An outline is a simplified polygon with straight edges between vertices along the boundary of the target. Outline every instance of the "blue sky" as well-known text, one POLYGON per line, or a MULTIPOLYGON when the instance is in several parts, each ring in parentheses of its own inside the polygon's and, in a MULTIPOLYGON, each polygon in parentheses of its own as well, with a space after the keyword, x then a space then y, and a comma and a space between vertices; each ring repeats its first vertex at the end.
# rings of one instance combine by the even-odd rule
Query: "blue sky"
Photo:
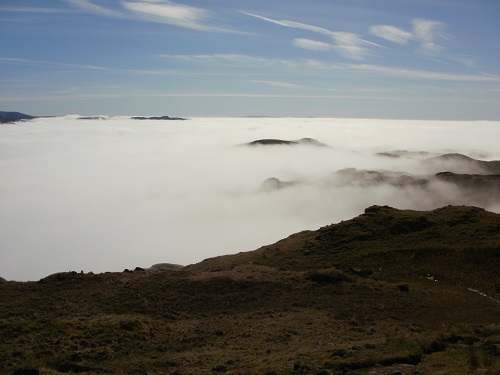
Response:
POLYGON ((492 0, 231 0, 2 0, 0 4, 0 110, 11 110, 40 115, 62 115, 66 114, 99 115, 244 116, 248 115, 431 119, 500 120, 500 1, 492 0))

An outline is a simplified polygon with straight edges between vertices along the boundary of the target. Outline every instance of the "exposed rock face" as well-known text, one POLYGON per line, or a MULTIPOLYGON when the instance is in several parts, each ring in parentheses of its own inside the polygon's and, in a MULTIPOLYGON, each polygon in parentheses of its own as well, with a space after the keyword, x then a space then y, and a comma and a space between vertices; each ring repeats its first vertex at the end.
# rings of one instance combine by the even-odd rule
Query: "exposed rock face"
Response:
POLYGON ((175 271, 180 269, 184 267, 184 266, 176 264, 166 263, 157 263, 159 264, 155 264, 150 267, 151 270, 166 270, 175 271))

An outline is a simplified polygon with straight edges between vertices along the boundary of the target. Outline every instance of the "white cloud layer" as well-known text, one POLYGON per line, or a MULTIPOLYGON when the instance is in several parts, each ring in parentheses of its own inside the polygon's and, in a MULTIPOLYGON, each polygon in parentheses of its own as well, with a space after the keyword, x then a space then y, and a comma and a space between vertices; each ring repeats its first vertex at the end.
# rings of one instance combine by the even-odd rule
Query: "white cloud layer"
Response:
MULTIPOLYGON (((72 270, 89 272, 120 271, 125 268, 144 267, 161 262, 188 264, 213 256, 256 249, 300 230, 311 229, 356 216, 372 204, 388 204, 399 208, 430 209, 447 204, 470 204, 452 185, 434 184, 425 190, 414 187, 404 189, 391 186, 336 186, 333 172, 348 167, 424 173, 413 160, 375 157, 374 152, 396 150, 474 153, 481 151, 493 159, 500 159, 498 145, 500 127, 498 122, 451 122, 376 120, 211 118, 182 121, 133 121, 127 118, 113 118, 106 120, 77 120, 73 117, 38 119, 31 122, 0 126, 0 276, 8 279, 35 280, 55 272, 72 270), (236 145, 263 138, 300 139, 305 137, 314 138, 332 147, 293 147, 249 148, 236 145), (269 177, 302 182, 287 189, 263 192, 259 185, 269 177)), ((500 211, 499 205, 486 208, 500 211)))

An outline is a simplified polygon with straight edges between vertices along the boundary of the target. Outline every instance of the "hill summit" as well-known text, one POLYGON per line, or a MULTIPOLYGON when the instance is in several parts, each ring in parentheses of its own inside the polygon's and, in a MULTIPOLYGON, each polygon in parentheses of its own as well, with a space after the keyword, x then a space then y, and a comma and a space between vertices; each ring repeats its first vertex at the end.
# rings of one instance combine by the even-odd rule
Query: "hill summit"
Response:
POLYGON ((371 206, 359 217, 312 231, 304 231, 254 251, 213 258, 183 268, 167 269, 160 267, 115 273, 91 274, 68 272, 51 275, 37 282, 0 282, 0 372, 7 374, 55 374, 73 372, 89 373, 166 374, 248 373, 269 374, 497 374, 500 363, 500 215, 476 207, 450 206, 430 211, 400 210, 385 206, 371 206))

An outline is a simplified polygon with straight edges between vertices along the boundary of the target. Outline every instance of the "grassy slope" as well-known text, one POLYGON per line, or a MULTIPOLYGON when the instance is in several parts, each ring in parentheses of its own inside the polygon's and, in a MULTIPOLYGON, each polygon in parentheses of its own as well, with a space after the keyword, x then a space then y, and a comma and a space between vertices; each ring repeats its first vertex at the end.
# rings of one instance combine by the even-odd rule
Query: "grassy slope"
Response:
POLYGON ((409 374, 416 370, 421 374, 500 373, 500 323, 500 215, 469 207, 447 207, 430 212, 402 211, 374 205, 358 218, 312 231, 301 232, 256 251, 209 259, 178 271, 142 271, 98 274, 63 273, 50 276, 36 283, 0 282, 0 374, 10 374, 18 368, 36 368, 47 375, 71 370, 90 373, 160 374, 237 373, 338 373, 409 374))

